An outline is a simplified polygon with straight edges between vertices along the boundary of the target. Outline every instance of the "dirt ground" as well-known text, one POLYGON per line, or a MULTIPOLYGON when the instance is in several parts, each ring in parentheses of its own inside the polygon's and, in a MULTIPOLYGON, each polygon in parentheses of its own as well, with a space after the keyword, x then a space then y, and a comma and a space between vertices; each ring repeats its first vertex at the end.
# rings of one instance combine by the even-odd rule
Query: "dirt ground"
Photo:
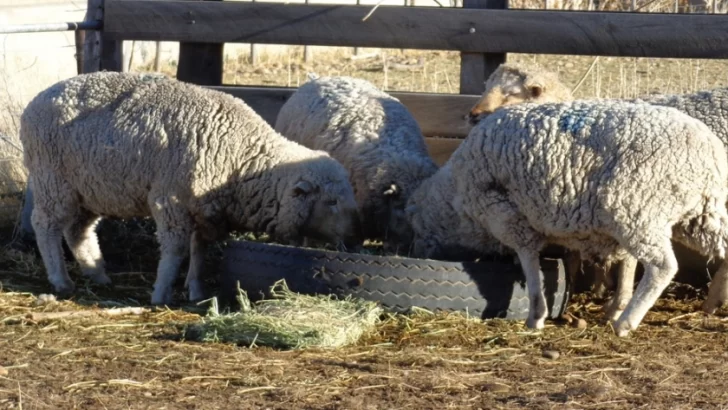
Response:
MULTIPOLYGON (((42 303, 37 296, 50 291, 41 262, 33 250, 19 250, 9 245, 10 232, 0 231, 0 409, 494 409, 509 408, 564 409, 728 409, 728 317, 726 309, 711 317, 698 311, 706 290, 672 285, 630 338, 618 339, 608 325, 600 324, 600 301, 588 295, 574 295, 568 311, 587 320, 586 330, 551 321, 543 331, 529 331, 522 322, 495 320, 485 322, 455 314, 388 316, 372 335, 368 335, 355 346, 337 350, 277 351, 268 348, 201 343, 185 339, 184 325, 198 320, 206 306, 181 305, 138 315, 37 320, 27 317, 33 313, 145 305, 149 301, 158 257, 152 227, 146 221, 112 229, 114 224, 101 225, 100 236, 115 289, 96 288, 85 283, 73 263, 68 262, 79 290, 73 300, 42 303)), ((629 97, 650 92, 681 92, 728 84, 725 62, 633 59, 598 59, 589 75, 584 76, 594 59, 536 56, 539 61, 561 71, 565 82, 574 85, 585 78, 576 95, 629 97)), ((394 52, 393 57, 401 64, 425 62, 413 71, 387 70, 388 89, 456 93, 458 81, 457 56, 448 52, 394 52)), ((298 62, 290 71, 291 85, 310 68, 322 74, 351 74, 369 78, 382 85, 381 59, 351 62, 342 56, 306 66, 298 62)), ((287 64, 265 62, 256 68, 240 62, 227 62, 226 83, 289 85, 287 64)), ((207 270, 214 273, 219 247, 211 249, 207 270)), ((177 300, 183 300, 183 277, 177 283, 177 300)), ((214 290, 214 274, 208 283, 214 290)))

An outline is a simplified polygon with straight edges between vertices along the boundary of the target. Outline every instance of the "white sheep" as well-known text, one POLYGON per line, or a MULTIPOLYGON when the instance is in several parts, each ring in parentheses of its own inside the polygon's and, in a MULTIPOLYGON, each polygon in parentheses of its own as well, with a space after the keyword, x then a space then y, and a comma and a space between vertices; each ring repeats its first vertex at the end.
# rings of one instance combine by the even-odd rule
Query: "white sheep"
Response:
POLYGON ((173 284, 182 261, 189 253, 190 263, 186 284, 190 300, 201 299, 203 293, 200 277, 205 242, 219 238, 230 229, 270 233, 277 240, 299 243, 303 236, 334 242, 358 242, 356 204, 346 170, 326 153, 308 149, 279 135, 245 103, 229 95, 160 76, 100 72, 81 75, 60 82, 41 92, 30 102, 22 115, 20 137, 24 147, 24 161, 33 178, 34 202, 32 221, 38 246, 51 283, 59 294, 69 294, 75 287, 66 270, 61 247, 63 234, 84 274, 100 285, 109 283, 94 227, 101 216, 131 217, 151 215, 155 220, 161 253, 152 299, 153 304, 171 303, 173 284))
MULTIPOLYGON (((557 74, 549 71, 537 64, 521 63, 507 63, 499 66, 497 70, 487 79, 485 91, 479 100, 472 108, 468 115, 471 124, 490 114, 500 107, 528 102, 535 103, 572 101, 574 98, 569 88, 559 78, 557 74)), ((705 123, 718 138, 720 138, 728 152, 728 88, 718 88, 684 95, 651 95, 625 101, 637 103, 645 103, 675 108, 705 123)), ((638 261, 628 256, 618 267, 616 288, 613 298, 603 306, 608 319, 616 319, 629 301, 633 293, 635 272, 638 261)), ((728 301, 728 273, 718 270, 712 280, 709 289, 709 294, 702 307, 705 312, 712 313, 728 301)), ((609 283, 610 263, 596 269, 597 277, 595 288, 600 289, 603 282, 609 283)))
POLYGON ((310 74, 309 80, 294 93, 281 108, 274 128, 286 137, 310 148, 323 150, 342 163, 349 173, 362 219, 363 234, 369 238, 385 238, 385 244, 391 248, 410 243, 411 233, 404 210, 407 199, 420 183, 437 171, 438 167, 430 157, 420 128, 405 106, 395 98, 380 90, 368 81, 349 77, 319 77, 310 74))
POLYGON ((456 192, 451 163, 448 161, 433 175, 422 183, 409 198, 406 208, 407 217, 413 231, 413 239, 411 256, 419 258, 451 260, 471 260, 484 255, 501 254, 514 254, 489 234, 487 230, 478 224, 461 211, 461 198, 456 192))
POLYGON ((637 328, 644 316, 677 272, 677 264, 670 239, 674 239, 706 255, 724 258, 728 237, 728 158, 721 142, 702 122, 672 108, 613 101, 582 101, 566 103, 519 104, 501 108, 479 122, 451 158, 458 194, 463 196, 463 211, 486 228, 495 238, 516 251, 525 273, 530 301, 528 328, 542 328, 547 313, 539 264, 539 252, 547 244, 552 243, 576 250, 591 260, 606 258, 618 260, 628 254, 645 264, 645 274, 626 308, 614 324, 617 334, 623 336, 637 328))

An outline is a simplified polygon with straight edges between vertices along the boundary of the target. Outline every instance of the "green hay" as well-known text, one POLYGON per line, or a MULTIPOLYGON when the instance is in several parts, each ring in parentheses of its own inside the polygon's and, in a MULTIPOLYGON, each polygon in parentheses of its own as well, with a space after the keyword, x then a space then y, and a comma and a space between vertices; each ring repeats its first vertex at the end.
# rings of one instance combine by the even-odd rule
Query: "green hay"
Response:
POLYGON ((302 295, 291 291, 282 279, 271 287, 272 299, 262 300, 252 305, 245 292, 239 289, 237 298, 241 308, 240 312, 219 314, 216 297, 212 299, 212 303, 207 315, 201 321, 190 329, 198 341, 232 343, 253 346, 267 346, 286 349, 321 348, 337 348, 355 343, 362 336, 373 329, 378 322, 382 310, 376 303, 350 297, 336 300, 332 295, 318 295, 314 296, 302 295))

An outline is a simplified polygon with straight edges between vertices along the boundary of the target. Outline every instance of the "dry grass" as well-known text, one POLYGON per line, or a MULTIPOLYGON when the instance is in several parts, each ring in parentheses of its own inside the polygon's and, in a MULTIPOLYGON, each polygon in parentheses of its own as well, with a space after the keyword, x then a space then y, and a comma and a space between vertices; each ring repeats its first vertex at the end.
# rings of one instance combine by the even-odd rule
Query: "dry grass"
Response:
POLYGON ((339 299, 329 295, 303 295, 290 291, 284 280, 273 284, 271 291, 272 298, 251 303, 246 292, 238 288, 237 301, 241 307, 240 311, 221 313, 218 308, 217 298, 213 298, 206 316, 188 328, 186 335, 195 334, 194 339, 206 342, 240 344, 246 346, 267 346, 287 349, 324 348, 339 348, 353 344, 373 328, 378 321, 382 310, 376 303, 350 297, 339 299))
MULTIPOLYGON (((25 319, 28 312, 78 310, 88 307, 72 301, 40 303, 34 293, 6 292, 0 294, 0 408, 20 408, 21 399, 25 408, 296 408, 319 409, 405 408, 420 409, 475 408, 534 408, 669 409, 695 408, 716 409, 728 402, 724 382, 728 367, 725 351, 728 317, 710 317, 698 312, 699 295, 679 296, 677 291, 660 301, 633 338, 617 339, 609 326, 598 324, 598 307, 584 297, 577 297, 569 309, 588 320, 589 326, 582 330, 552 322, 541 332, 527 331, 521 322, 494 320, 484 322, 454 314, 419 313, 409 316, 385 316, 375 333, 353 346, 334 350, 283 351, 267 348, 191 342, 183 339, 184 327, 199 320, 198 314, 164 309, 137 316, 56 320, 33 322, 25 319), (557 359, 544 358, 544 351, 559 352, 557 359)), ((119 291, 115 300, 123 301, 130 291, 119 291)), ((83 292, 86 305, 95 297, 83 292)))
MULTIPOLYGON (((272 57, 264 58, 256 65, 249 64, 244 56, 226 61, 223 82, 227 84, 296 87, 305 82, 307 72, 315 72, 321 75, 350 75, 366 79, 389 91, 412 91, 440 93, 458 93, 460 80, 459 69, 459 53, 450 51, 385 50, 388 70, 383 69, 385 56, 381 54, 369 59, 351 60, 351 50, 344 49, 317 56, 309 63, 302 63, 302 47, 291 47, 290 55, 280 58, 272 57)), ((557 73, 566 84, 575 87, 588 71, 583 83, 576 92, 576 97, 629 98, 652 93, 684 93, 728 85, 728 72, 725 60, 694 60, 615 57, 600 57, 589 72, 589 68, 596 58, 589 56, 572 56, 509 54, 508 61, 529 61, 536 62, 557 73)), ((174 74, 174 67, 164 67, 165 73, 174 74)))

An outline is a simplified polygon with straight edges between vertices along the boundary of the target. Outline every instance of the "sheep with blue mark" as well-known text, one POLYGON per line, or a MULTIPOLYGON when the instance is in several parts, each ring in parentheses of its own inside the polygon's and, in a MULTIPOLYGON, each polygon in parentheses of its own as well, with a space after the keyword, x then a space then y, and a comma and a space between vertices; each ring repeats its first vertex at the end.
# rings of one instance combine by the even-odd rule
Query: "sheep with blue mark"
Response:
MULTIPOLYGON (((472 108, 467 117, 471 126, 501 107, 525 103, 565 102, 574 100, 571 90, 559 78, 557 74, 549 71, 537 64, 523 63, 506 63, 499 66, 495 72, 487 79, 485 91, 479 100, 472 108)), ((721 140, 728 152, 728 87, 680 95, 651 95, 625 101, 671 107, 703 122, 721 140)), ((616 280, 616 288, 613 296, 604 306, 606 317, 612 319, 618 317, 632 297, 637 261, 630 256, 619 263, 616 280)), ((713 313, 720 307, 728 303, 728 273, 718 269, 710 284, 708 296, 701 308, 708 313, 713 313)), ((595 270, 597 274, 595 288, 599 294, 603 291, 602 284, 611 282, 609 262, 595 270)))
POLYGON ((671 238, 705 255, 723 259, 728 245, 728 159, 722 143, 705 124, 673 108, 614 101, 580 101, 565 103, 524 103, 501 108, 479 121, 450 159, 458 196, 462 196, 462 210, 494 237, 517 253, 525 274, 530 301, 528 328, 542 328, 547 314, 538 254, 549 243, 577 251, 588 259, 618 261, 630 256, 644 264, 646 271, 632 298, 614 324, 617 335, 624 336, 635 329, 677 272, 677 264, 671 242, 671 238))

